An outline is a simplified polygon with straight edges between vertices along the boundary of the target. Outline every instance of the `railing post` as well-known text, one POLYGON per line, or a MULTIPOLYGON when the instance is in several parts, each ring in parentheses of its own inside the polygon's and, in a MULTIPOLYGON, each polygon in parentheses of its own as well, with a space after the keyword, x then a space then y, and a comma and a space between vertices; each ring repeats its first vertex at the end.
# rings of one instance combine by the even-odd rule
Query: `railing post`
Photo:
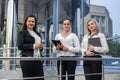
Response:
POLYGON ((59 70, 59 74, 60 76, 58 80, 62 80, 62 60, 60 60, 59 70))
POLYGON ((102 80, 104 80, 104 64, 102 62, 102 80))

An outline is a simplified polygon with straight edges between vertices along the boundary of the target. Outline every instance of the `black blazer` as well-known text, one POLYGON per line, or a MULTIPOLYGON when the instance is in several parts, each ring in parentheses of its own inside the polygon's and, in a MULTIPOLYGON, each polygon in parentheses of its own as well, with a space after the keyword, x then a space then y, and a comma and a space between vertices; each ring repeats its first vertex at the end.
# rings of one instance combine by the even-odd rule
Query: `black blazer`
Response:
POLYGON ((33 46, 35 42, 35 41, 34 37, 31 36, 27 30, 22 30, 18 33, 17 46, 18 44, 18 49, 22 51, 21 52, 22 57, 33 57, 33 50, 34 52, 33 46))

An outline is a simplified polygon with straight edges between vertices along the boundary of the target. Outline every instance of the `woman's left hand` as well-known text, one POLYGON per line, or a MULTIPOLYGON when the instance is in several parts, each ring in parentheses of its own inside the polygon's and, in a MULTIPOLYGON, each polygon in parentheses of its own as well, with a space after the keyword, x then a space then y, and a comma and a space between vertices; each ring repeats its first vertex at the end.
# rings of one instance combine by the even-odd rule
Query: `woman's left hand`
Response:
POLYGON ((68 51, 68 48, 66 46, 62 45, 63 49, 62 47, 63 51, 68 51))

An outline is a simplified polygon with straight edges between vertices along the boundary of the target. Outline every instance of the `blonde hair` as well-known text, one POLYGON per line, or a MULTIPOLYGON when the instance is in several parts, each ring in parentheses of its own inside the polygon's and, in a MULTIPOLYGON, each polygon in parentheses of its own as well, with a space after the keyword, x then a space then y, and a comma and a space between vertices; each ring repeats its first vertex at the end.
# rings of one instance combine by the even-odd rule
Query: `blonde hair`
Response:
POLYGON ((86 24, 88 32, 89 32, 90 35, 91 33, 91 32, 88 27, 88 23, 91 21, 92 21, 96 24, 96 28, 97 34, 99 32, 98 28, 99 26, 98 22, 94 19, 92 18, 88 20, 87 19, 87 24, 86 24))

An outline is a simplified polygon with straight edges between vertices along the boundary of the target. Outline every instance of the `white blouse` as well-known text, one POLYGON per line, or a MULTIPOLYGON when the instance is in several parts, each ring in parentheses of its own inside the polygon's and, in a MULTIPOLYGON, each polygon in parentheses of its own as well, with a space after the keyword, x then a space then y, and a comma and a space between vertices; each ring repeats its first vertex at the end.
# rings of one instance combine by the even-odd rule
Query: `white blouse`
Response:
POLYGON ((80 43, 78 38, 76 34, 72 33, 65 38, 63 37, 61 33, 58 33, 55 38, 55 40, 60 40, 64 46, 68 47, 68 51, 56 50, 56 48, 57 47, 53 46, 53 52, 57 54, 57 57, 64 56, 75 56, 75 52, 76 53, 80 52, 80 43))
MULTIPOLYGON (((99 37, 100 39, 100 40, 102 47, 98 47, 94 46, 94 51, 105 54, 106 53, 109 51, 108 45, 105 37, 103 33, 98 33, 98 34, 93 36, 92 38, 99 37)), ((88 45, 88 40, 90 37, 87 33, 83 38, 81 45, 81 51, 83 56, 85 56, 84 52, 87 51, 88 45)))
MULTIPOLYGON (((35 42, 36 43, 40 43, 41 41, 41 39, 34 31, 27 28, 28 31, 33 38, 34 36, 35 42)), ((40 53, 40 49, 39 48, 35 48, 35 44, 33 45, 34 53, 34 57, 41 57, 40 53)))

